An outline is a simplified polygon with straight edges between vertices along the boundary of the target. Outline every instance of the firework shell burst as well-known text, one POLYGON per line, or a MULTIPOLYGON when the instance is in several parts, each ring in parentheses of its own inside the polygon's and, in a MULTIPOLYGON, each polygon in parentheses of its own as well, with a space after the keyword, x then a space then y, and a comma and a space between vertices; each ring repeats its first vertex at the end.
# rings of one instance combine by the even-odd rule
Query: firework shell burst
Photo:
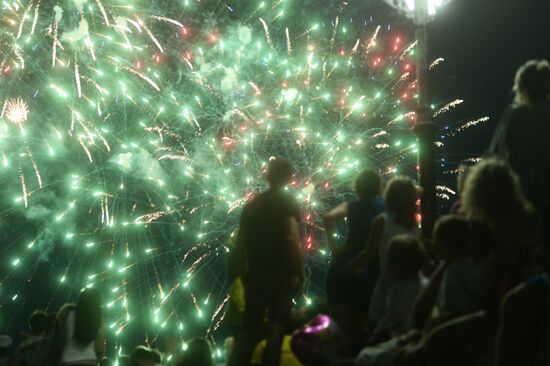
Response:
POLYGON ((323 290, 323 274, 330 258, 323 245, 322 214, 334 204, 350 197, 353 175, 370 165, 386 175, 416 173, 416 144, 410 130, 415 114, 414 44, 405 30, 395 31, 386 25, 347 16, 345 2, 318 15, 326 20, 306 25, 287 21, 284 1, 234 6, 213 1, 183 2, 68 0, 55 5, 41 0, 5 2, 1 8, 0 101, 5 108, 0 123, 0 156, 2 246, 0 327, 7 330, 12 324, 6 314, 18 314, 20 303, 36 295, 37 286, 47 290, 44 297, 52 307, 75 297, 75 291, 86 286, 99 286, 104 294, 106 324, 115 345, 121 343, 127 331, 138 330, 150 340, 164 330, 178 332, 183 338, 198 334, 216 335, 227 303, 225 261, 230 235, 237 228, 241 207, 265 186, 263 175, 270 157, 280 155, 290 158, 297 169, 289 189, 302 204, 302 236, 307 259, 309 280, 304 297, 296 300, 301 305, 323 290))

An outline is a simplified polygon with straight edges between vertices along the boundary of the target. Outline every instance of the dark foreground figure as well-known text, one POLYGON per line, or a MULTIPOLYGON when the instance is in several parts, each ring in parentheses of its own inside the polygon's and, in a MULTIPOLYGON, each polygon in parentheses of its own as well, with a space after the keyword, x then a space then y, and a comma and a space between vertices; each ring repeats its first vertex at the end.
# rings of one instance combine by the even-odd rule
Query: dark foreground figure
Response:
POLYGON ((267 343, 262 362, 266 366, 278 366, 280 361, 280 352, 283 339, 289 323, 293 298, 301 288, 304 280, 303 262, 297 227, 300 217, 299 204, 283 190, 292 177, 292 168, 288 161, 280 158, 271 161, 268 168, 267 177, 270 187, 268 191, 259 195, 244 208, 236 250, 244 251, 242 268, 247 268, 244 272, 245 300, 246 305, 242 326, 229 362, 229 366, 241 366, 248 365, 255 347, 261 339, 261 330, 267 310, 268 318, 267 343))

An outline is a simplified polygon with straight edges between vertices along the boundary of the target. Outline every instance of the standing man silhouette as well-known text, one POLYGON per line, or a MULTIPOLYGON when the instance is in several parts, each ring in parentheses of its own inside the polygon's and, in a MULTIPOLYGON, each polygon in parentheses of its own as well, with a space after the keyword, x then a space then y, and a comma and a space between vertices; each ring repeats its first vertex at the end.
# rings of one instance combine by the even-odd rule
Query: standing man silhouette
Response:
POLYGON ((290 182, 292 175, 292 168, 288 159, 276 158, 269 162, 267 174, 269 190, 259 195, 246 205, 242 214, 238 242, 235 250, 244 251, 243 255, 236 256, 243 258, 245 297, 245 308, 242 327, 229 362, 228 366, 242 366, 249 365, 253 351, 260 339, 260 333, 267 310, 268 318, 267 343, 262 362, 262 366, 279 366, 281 354, 281 347, 289 322, 293 297, 301 290, 304 280, 304 264, 298 231, 298 223, 300 219, 299 203, 283 189, 290 182))

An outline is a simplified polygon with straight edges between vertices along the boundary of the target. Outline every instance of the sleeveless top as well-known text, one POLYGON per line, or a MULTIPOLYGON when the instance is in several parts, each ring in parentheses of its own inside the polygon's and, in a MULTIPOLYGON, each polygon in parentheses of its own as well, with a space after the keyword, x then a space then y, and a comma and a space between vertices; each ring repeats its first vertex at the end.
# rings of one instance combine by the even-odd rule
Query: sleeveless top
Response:
POLYGON ((347 219, 348 225, 348 233, 346 245, 351 252, 351 255, 354 256, 364 249, 369 237, 371 224, 372 220, 377 216, 384 211, 384 201, 380 198, 374 198, 374 199, 362 201, 358 200, 352 200, 348 202, 348 215, 347 219))
POLYGON ((75 323, 75 311, 71 310, 66 319, 66 333, 65 346, 61 358, 61 363, 71 363, 89 361, 96 363, 96 356, 94 347, 95 343, 95 339, 88 344, 80 344, 74 339, 75 323))
POLYGON ((395 220, 395 215, 390 213, 383 213, 384 223, 384 227, 380 244, 379 253, 379 259, 381 268, 385 268, 387 263, 388 255, 389 243, 394 236, 407 234, 419 238, 420 236, 420 229, 416 226, 413 228, 407 228, 399 224, 395 220))

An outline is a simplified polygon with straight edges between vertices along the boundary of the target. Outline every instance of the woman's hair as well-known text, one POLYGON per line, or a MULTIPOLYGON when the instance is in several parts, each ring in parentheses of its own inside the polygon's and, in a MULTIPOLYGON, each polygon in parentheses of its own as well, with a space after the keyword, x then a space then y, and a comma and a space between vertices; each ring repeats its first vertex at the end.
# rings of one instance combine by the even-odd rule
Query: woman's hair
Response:
POLYGON ((87 344, 96 339, 101 323, 101 296, 99 290, 94 288, 87 288, 81 291, 75 311, 75 323, 74 338, 78 343, 87 344))
POLYGON ((518 176, 514 173, 507 163, 497 158, 490 158, 479 163, 473 167, 465 182, 462 204, 462 210, 467 218, 479 220, 491 226, 495 225, 497 221, 506 215, 513 215, 519 212, 525 212, 531 209, 530 205, 523 193, 520 185, 518 176))
POLYGON ((418 273, 422 267, 426 259, 424 251, 418 239, 411 235, 398 235, 390 239, 388 253, 388 262, 396 264, 404 276, 409 277, 418 273))
POLYGON ((531 60, 519 68, 516 74, 515 81, 514 90, 516 94, 516 102, 522 104, 528 104, 539 103, 550 100, 550 64, 545 60, 531 60))
POLYGON ((378 172, 373 169, 366 169, 359 174, 355 181, 354 189, 358 197, 362 200, 366 200, 371 199, 375 197, 380 193, 382 180, 378 172))
POLYGON ((391 179, 386 188, 384 196, 387 211, 395 215, 398 221, 405 224, 414 224, 415 214, 417 209, 416 207, 416 203, 418 199, 418 192, 412 180, 406 177, 396 177, 391 179))

